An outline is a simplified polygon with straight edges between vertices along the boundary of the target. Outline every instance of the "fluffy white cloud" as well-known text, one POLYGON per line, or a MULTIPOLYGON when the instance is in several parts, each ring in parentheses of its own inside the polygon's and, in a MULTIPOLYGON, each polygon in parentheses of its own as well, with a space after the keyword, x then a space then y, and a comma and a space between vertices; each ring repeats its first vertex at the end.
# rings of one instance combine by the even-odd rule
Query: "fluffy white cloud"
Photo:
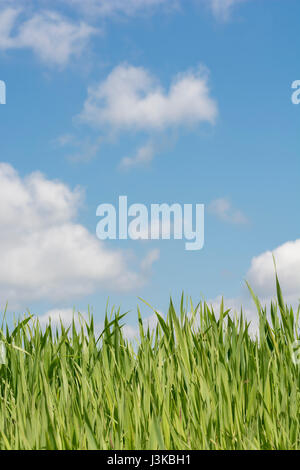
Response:
POLYGON ((200 68, 196 71, 191 71, 178 75, 172 82, 168 91, 164 90, 153 76, 145 68, 126 65, 118 65, 105 80, 94 87, 89 87, 88 96, 81 114, 81 119, 97 127, 107 126, 116 130, 131 130, 138 131, 142 130, 153 131, 164 130, 171 127, 190 126, 205 122, 214 123, 218 113, 215 101, 211 98, 207 81, 207 75, 204 70, 200 68))
POLYGON ((248 220, 246 216, 239 210, 233 208, 230 202, 225 198, 220 198, 211 202, 208 207, 209 212, 213 214, 222 220, 226 222, 240 225, 247 224, 248 220))
POLYGON ((193 128, 204 122, 214 124, 218 114, 217 104, 211 96, 208 84, 208 75, 205 67, 200 67, 196 70, 179 74, 172 80, 169 89, 165 90, 159 83, 157 79, 142 67, 135 67, 125 63, 114 68, 104 81, 88 89, 88 95, 79 118, 81 122, 87 123, 104 134, 110 135, 127 131, 148 133, 149 137, 148 141, 137 150, 135 155, 125 157, 121 160, 120 168, 127 169, 131 167, 148 163, 152 160, 155 154, 161 152, 167 145, 167 131, 171 129, 186 128, 193 128))
POLYGON ((28 18, 24 18, 24 10, 16 8, 6 8, 0 11, 0 49, 4 50, 13 49, 29 48, 34 51, 39 58, 49 65, 53 64, 63 66, 69 61, 71 57, 80 55, 83 49, 91 36, 96 33, 96 29, 81 21, 76 23, 53 11, 41 11, 33 14, 28 18))
MULTIPOLYGON (((272 251, 267 251, 257 256, 252 258, 250 266, 245 278, 249 283, 254 292, 258 297, 262 306, 266 306, 269 314, 271 301, 276 299, 276 291, 275 270, 273 256, 275 257, 276 267, 284 299, 287 304, 292 306, 297 310, 300 299, 300 238, 299 240, 291 241, 285 243, 272 251)), ((234 298, 225 298, 224 303, 225 309, 231 309, 231 313, 235 312, 239 315, 241 308, 248 321, 252 321, 250 330, 253 334, 258 332, 259 318, 257 309, 248 290, 245 285, 244 289, 238 297, 234 298)), ((222 296, 218 296, 207 303, 212 306, 217 315, 219 313, 222 296)))
POLYGON ((9 164, 1 163, 0 168, 0 257, 1 261, 0 280, 0 295, 2 303, 8 300, 13 305, 41 299, 53 301, 71 299, 91 293, 98 289, 108 287, 121 290, 125 290, 138 286, 146 280, 142 269, 137 275, 128 268, 125 256, 121 252, 110 250, 84 227, 76 222, 75 218, 82 199, 80 190, 71 190, 60 181, 49 181, 41 173, 34 173, 22 179, 9 164))
POLYGON ((272 251, 267 251, 252 259, 251 265, 246 277, 257 294, 265 298, 274 296, 275 290, 275 279, 274 281, 275 271, 272 253, 274 254, 279 279, 285 299, 289 302, 297 302, 300 298, 300 239, 287 242, 272 251))

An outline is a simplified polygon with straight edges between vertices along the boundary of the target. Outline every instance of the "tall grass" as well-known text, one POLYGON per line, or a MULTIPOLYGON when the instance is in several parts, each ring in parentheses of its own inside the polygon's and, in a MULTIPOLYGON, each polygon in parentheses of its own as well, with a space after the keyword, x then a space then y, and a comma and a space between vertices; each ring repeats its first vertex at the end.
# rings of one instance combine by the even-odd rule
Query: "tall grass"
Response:
POLYGON ((50 325, 42 329, 37 321, 29 316, 16 324, 12 332, 3 323, 0 336, 6 347, 6 364, 0 365, 0 449, 253 449, 300 449, 300 366, 292 359, 291 346, 298 337, 299 308, 297 313, 284 304, 280 288, 277 282, 277 302, 271 303, 269 316, 253 293, 259 317, 259 334, 254 338, 249 332, 249 326, 242 313, 236 319, 221 303, 219 312, 215 312, 205 302, 195 306, 181 301, 180 311, 178 316, 171 301, 165 321, 157 312, 158 324, 155 331, 145 330, 139 311, 138 316, 140 332, 138 345, 134 347, 122 334, 123 317, 118 310, 110 317, 106 313, 105 328, 100 338, 96 338, 93 317, 78 329, 74 322, 68 330, 62 324, 55 331, 50 325))

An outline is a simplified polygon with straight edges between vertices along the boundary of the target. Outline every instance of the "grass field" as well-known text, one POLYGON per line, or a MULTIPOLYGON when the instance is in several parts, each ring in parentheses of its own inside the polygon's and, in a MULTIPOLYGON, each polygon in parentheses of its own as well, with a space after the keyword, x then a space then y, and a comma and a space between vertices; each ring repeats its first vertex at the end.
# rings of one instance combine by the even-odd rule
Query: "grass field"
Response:
POLYGON ((93 319, 76 329, 75 324, 66 330, 63 325, 54 331, 52 327, 41 328, 37 321, 29 317, 17 323, 13 331, 3 324, 0 334, 6 349, 6 363, 0 366, 0 449, 264 449, 300 449, 300 366, 295 359, 292 346, 299 334, 298 313, 285 306, 277 280, 277 301, 268 306, 269 315, 253 294, 259 317, 259 332, 256 338, 249 334, 249 326, 241 312, 237 318, 221 306, 216 313, 203 302, 196 306, 182 301, 178 316, 171 301, 165 320, 158 315, 158 325, 155 331, 144 331, 142 320, 139 313, 140 337, 136 346, 124 339, 122 332, 123 317, 118 310, 106 316, 105 328, 100 338, 95 336, 93 319))

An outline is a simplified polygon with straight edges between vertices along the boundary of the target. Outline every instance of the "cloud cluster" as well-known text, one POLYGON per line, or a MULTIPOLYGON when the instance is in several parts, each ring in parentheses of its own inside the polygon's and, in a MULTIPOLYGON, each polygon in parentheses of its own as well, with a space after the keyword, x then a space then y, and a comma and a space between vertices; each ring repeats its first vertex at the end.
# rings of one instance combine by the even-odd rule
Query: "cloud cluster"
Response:
MULTIPOLYGON (((108 286, 117 290, 127 290, 138 286, 145 282, 143 275, 143 260, 140 273, 134 273, 128 268, 125 255, 119 251, 110 250, 84 227, 76 222, 76 216, 83 196, 79 190, 72 190, 59 181, 50 181, 39 173, 34 173, 22 179, 10 164, 0 163, 0 169, 0 257, 1 261, 0 280, 0 295, 2 303, 9 301, 10 305, 18 305, 28 301, 43 300, 57 301, 71 299, 82 296, 108 286)), ((150 255, 145 258, 146 268, 158 258, 150 255)))
MULTIPOLYGON (((99 31, 99 25, 95 28, 96 19, 111 18, 117 15, 133 16, 139 13, 151 12, 155 9, 165 7, 172 10, 184 5, 183 0, 63 0, 42 0, 37 4, 31 0, 2 0, 0 4, 0 50, 23 49, 31 49, 46 65, 56 65, 62 67, 68 63, 72 57, 79 56, 88 44, 91 37, 99 31), (67 16, 61 14, 61 7, 66 8, 72 14, 67 16), (84 14, 85 21, 80 20, 84 14)), ((206 3, 217 18, 226 19, 235 4, 246 0, 198 0, 201 2, 206 3)))
POLYGON ((80 55, 87 44, 91 36, 96 33, 96 29, 83 21, 75 22, 54 11, 48 10, 34 13, 28 18, 24 16, 24 11, 20 8, 7 8, 0 10, 0 50, 6 51, 12 49, 30 49, 44 62, 48 65, 54 65, 63 66, 67 64, 72 56, 76 56, 80 55))

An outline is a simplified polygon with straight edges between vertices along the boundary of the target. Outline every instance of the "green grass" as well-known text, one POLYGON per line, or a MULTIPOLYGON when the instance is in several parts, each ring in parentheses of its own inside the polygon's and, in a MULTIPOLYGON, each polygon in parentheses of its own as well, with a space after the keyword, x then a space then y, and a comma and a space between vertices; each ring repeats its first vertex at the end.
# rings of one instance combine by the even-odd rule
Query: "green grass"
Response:
POLYGON ((277 283, 277 301, 268 306, 270 316, 254 295, 259 321, 259 334, 254 338, 249 332, 249 326, 241 312, 237 318, 222 307, 215 313, 205 302, 195 306, 182 300, 178 316, 171 301, 165 320, 157 314, 159 322, 155 332, 145 331, 139 314, 140 338, 137 346, 125 340, 122 334, 123 317, 117 310, 112 317, 106 315, 105 328, 100 338, 95 337, 93 318, 77 329, 74 324, 67 331, 62 325, 55 332, 51 326, 42 329, 36 319, 28 317, 16 324, 12 333, 6 325, 2 325, 0 336, 6 347, 6 364, 0 366, 0 449, 226 449, 300 449, 300 366, 293 361, 291 345, 298 339, 299 329, 298 325, 299 311, 295 312, 284 304, 280 288, 277 283))

